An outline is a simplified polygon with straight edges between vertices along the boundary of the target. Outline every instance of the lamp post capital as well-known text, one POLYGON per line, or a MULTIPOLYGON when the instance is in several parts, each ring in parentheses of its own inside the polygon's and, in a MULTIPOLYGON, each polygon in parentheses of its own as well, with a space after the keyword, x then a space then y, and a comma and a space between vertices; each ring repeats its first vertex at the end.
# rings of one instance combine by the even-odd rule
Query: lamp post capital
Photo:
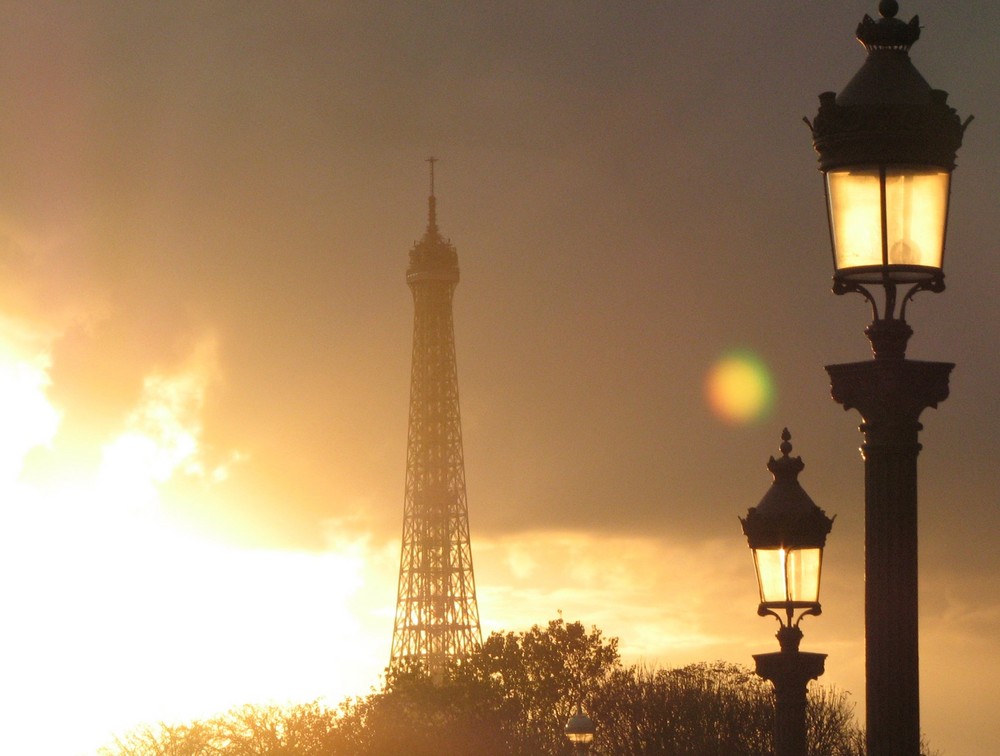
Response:
POLYGON ((832 398, 846 410, 857 409, 863 420, 861 429, 865 435, 866 445, 906 441, 911 437, 914 444, 920 427, 919 418, 924 409, 935 408, 949 396, 949 375, 954 367, 953 363, 904 360, 876 360, 828 365, 826 369, 830 377, 832 398))
POLYGON ((827 654, 797 651, 791 653, 783 651, 765 653, 753 655, 756 667, 756 673, 762 678, 774 683, 776 695, 794 695, 804 701, 804 692, 809 681, 816 679, 824 673, 827 654))

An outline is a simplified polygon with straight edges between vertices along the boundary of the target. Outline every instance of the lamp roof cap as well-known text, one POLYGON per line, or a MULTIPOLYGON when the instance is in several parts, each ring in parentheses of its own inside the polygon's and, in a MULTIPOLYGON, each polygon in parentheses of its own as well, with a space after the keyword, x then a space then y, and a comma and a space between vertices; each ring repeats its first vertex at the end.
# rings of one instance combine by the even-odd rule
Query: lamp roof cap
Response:
POLYGON ((879 7, 881 18, 876 21, 866 14, 857 28, 856 37, 869 53, 866 61, 851 80, 837 96, 837 104, 842 106, 859 105, 930 105, 932 88, 911 62, 907 51, 920 36, 919 16, 915 16, 907 23, 895 17, 899 9, 896 0, 882 0, 879 7))
POLYGON ((857 28, 857 38, 869 52, 863 64, 840 93, 826 92, 820 94, 820 109, 812 121, 805 119, 811 130, 821 169, 825 172, 846 166, 897 164, 901 165, 936 166, 950 172, 955 166, 955 158, 971 116, 962 121, 947 101, 947 91, 933 88, 913 65, 907 51, 920 35, 919 17, 915 16, 907 23, 897 19, 898 3, 894 0, 882 0, 879 6, 881 18, 877 21, 866 15, 857 28))
POLYGON ((757 506, 749 509, 746 518, 740 518, 751 548, 822 548, 834 522, 813 501, 798 482, 797 476, 805 466, 800 457, 791 457, 790 433, 785 427, 779 449, 783 455, 779 458, 770 457, 767 468, 773 474, 773 482, 757 506))

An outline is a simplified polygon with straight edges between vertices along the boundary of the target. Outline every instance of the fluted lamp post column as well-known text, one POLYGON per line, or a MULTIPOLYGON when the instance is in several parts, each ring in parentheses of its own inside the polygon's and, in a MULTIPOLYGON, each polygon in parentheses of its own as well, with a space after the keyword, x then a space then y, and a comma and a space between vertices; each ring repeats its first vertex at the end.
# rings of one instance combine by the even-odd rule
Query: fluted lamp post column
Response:
POLYGON ((773 683, 775 693, 774 756, 805 756, 807 752, 806 727, 806 690, 809 681, 823 675, 826 655, 798 650, 803 633, 798 627, 803 617, 820 614, 819 591, 824 545, 833 522, 812 500, 796 479, 804 464, 800 457, 789 457, 792 448, 789 433, 786 428, 782 434, 780 459, 770 458, 767 467, 773 476, 773 483, 757 506, 749 509, 746 518, 740 519, 753 556, 760 597, 758 615, 778 618, 779 626, 777 637, 781 651, 754 655, 757 675, 773 683))
POLYGON ((585 754, 590 753, 590 747, 596 733, 596 726, 592 719, 582 712, 582 706, 578 703, 575 713, 568 719, 564 729, 564 734, 572 745, 576 753, 585 754))
POLYGON ((810 125, 825 184, 834 269, 833 292, 862 294, 872 308, 873 320, 866 330, 874 360, 828 366, 833 398, 847 409, 857 409, 862 417, 865 488, 866 721, 868 756, 918 756, 920 741, 917 602, 917 467, 921 411, 946 399, 951 363, 906 360, 906 344, 913 331, 905 320, 907 303, 920 291, 941 292, 944 288, 943 260, 952 170, 967 125, 947 103, 947 92, 931 88, 910 61, 908 50, 921 34, 918 16, 907 22, 897 19, 898 2, 881 0, 877 22, 866 15, 856 34, 868 53, 864 65, 840 93, 821 93, 819 111, 810 125), (901 300, 897 300, 897 287, 905 287, 901 300))

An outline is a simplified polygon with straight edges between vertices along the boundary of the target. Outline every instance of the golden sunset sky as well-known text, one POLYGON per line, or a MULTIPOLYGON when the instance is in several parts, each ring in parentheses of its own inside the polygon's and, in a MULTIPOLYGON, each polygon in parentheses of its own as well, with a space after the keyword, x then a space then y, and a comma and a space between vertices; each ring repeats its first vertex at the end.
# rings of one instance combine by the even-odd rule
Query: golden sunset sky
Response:
MULTIPOLYGON (((85 754, 137 723, 207 716, 247 702, 337 701, 369 691, 388 662, 400 546, 412 321, 406 254, 427 223, 427 156, 437 156, 438 224, 459 250, 455 319, 472 543, 483 630, 522 630, 562 615, 620 638, 625 661, 670 665, 721 659, 752 666, 752 653, 777 650, 774 620, 759 618, 751 560, 738 520, 771 484, 765 465, 788 425, 808 494, 836 520, 825 557, 822 616, 805 620, 803 649, 829 653, 823 683, 850 690, 863 716, 863 475, 857 417, 832 402, 824 364, 867 359, 868 307, 860 297, 834 297, 822 186, 804 117, 815 115, 820 91, 842 89, 865 57, 852 32, 875 0, 746 3, 452 2, 0 2, 0 748, 27 755, 85 754), (725 416, 714 371, 736 358, 737 383, 765 374, 763 405, 725 416)), ((947 292, 915 298, 909 357, 956 362, 949 401, 925 413, 920 464, 922 729, 947 756, 988 756, 1000 740, 1000 506, 1000 241, 1000 100, 996 93, 1000 4, 903 0, 901 18, 919 13, 924 32, 911 53, 918 70, 972 123, 957 159, 946 260, 947 292)))

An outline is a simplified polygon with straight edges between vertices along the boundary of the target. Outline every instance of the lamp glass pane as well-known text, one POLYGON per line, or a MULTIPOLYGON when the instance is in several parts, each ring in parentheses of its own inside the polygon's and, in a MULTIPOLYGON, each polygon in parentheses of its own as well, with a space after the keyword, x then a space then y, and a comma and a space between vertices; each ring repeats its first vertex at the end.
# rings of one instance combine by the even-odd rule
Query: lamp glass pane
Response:
POLYGON ((882 265, 880 175, 878 167, 871 168, 834 170, 826 173, 830 219, 836 270, 840 271, 846 268, 877 266, 882 265))
POLYGON ((820 571, 822 548, 803 548, 801 549, 792 549, 787 552, 787 560, 786 564, 788 591, 788 601, 819 602, 820 571))
POLYGON ((914 168, 903 166, 895 166, 886 169, 886 214, 888 261, 890 265, 916 265, 941 269, 950 178, 950 173, 941 169, 914 168))
POLYGON ((760 600, 765 603, 776 602, 783 602, 787 600, 786 583, 785 556, 785 549, 763 549, 759 548, 753 550, 756 570, 760 592, 760 600))
POLYGON ((942 266, 951 172, 935 167, 904 165, 885 166, 885 208, 886 258, 883 260, 883 228, 881 174, 878 166, 861 166, 828 171, 826 175, 828 203, 836 271, 846 278, 864 283, 881 282, 884 269, 891 279, 900 282, 914 281, 929 277, 927 272, 894 269, 890 266, 903 266, 939 270, 942 266))
POLYGON ((567 733, 566 736, 569 740, 571 742, 575 744, 588 744, 592 742, 595 734, 587 732, 585 733, 567 733))

